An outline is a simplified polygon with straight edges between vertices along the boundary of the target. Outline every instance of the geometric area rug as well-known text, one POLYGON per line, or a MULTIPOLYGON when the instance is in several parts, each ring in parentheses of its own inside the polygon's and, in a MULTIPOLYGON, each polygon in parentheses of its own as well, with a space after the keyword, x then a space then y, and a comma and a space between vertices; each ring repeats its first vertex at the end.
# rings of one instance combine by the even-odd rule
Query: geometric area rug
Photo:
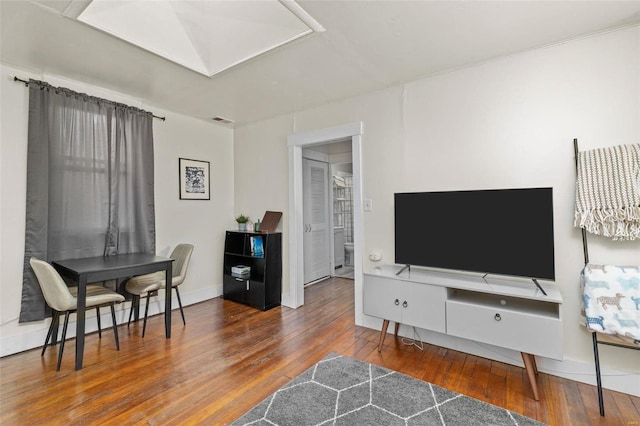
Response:
POLYGON ((233 425, 267 425, 290 426, 333 425, 478 425, 544 425, 535 420, 507 410, 379 366, 332 353, 291 381, 237 420, 233 425))

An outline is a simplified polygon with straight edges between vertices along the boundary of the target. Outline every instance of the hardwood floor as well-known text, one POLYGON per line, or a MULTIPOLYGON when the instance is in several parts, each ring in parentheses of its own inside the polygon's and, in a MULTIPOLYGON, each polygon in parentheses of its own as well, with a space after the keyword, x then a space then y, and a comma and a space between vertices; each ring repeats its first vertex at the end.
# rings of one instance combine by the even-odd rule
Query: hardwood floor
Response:
POLYGON ((298 310, 280 307, 264 312, 218 298, 186 308, 187 326, 183 327, 177 310, 173 310, 174 320, 171 340, 165 339, 163 316, 150 317, 144 340, 140 337, 142 322, 127 327, 120 325, 120 351, 116 352, 112 333, 108 330, 100 341, 97 334, 87 335, 83 370, 76 372, 73 368, 74 340, 68 340, 60 372, 55 372, 57 348, 49 348, 43 358, 38 348, 1 359, 0 423, 4 425, 77 424, 193 424, 216 425, 230 423, 283 385, 331 352, 374 363, 511 410, 552 425, 640 425, 640 398, 605 390, 606 417, 600 418, 595 387, 540 373, 539 378, 540 402, 534 402, 524 369, 427 344, 423 352, 388 336, 382 353, 377 352, 378 331, 354 326, 353 281, 336 278, 305 288, 306 305, 298 310))

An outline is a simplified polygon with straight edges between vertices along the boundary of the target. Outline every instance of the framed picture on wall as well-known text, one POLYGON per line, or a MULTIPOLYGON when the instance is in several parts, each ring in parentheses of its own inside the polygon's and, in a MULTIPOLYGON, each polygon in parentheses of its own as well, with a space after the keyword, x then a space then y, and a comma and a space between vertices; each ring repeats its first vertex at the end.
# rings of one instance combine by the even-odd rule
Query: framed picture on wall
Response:
POLYGON ((179 158, 179 198, 185 200, 210 200, 210 163, 207 161, 203 161, 181 158, 179 158))

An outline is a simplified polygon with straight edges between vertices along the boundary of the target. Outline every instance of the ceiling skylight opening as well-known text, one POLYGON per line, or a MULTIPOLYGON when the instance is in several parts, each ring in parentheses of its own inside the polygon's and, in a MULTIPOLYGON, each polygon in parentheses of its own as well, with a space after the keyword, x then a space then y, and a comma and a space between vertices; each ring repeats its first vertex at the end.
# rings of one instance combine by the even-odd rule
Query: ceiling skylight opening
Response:
POLYGON ((221 0, 93 0, 75 0, 64 14, 158 55, 207 76, 212 76, 238 64, 311 33, 324 31, 323 27, 293 0, 225 1, 221 0))

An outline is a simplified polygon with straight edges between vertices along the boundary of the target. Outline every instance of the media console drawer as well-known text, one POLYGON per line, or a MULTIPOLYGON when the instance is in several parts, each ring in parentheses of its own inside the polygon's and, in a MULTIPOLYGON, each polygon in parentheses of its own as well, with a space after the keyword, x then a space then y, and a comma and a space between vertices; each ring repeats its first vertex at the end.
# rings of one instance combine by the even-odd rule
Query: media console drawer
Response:
POLYGON ((557 359, 562 359, 563 355, 562 341, 562 325, 558 304, 537 300, 533 300, 462 290, 451 290, 446 303, 446 314, 447 334, 515 350, 526 353, 557 359))

